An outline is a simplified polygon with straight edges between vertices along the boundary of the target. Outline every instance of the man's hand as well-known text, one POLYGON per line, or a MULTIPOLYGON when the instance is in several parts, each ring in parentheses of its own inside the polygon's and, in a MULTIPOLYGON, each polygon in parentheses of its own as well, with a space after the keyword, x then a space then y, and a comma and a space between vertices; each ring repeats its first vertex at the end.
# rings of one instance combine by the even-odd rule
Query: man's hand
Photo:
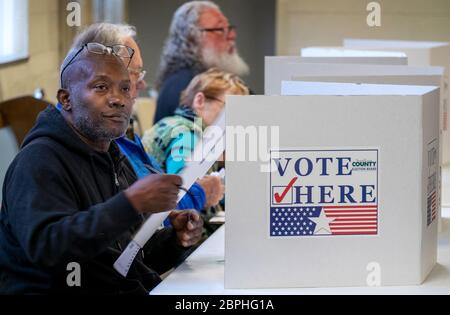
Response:
POLYGON ((169 215, 171 222, 173 227, 176 232, 177 238, 178 243, 184 247, 189 247, 196 244, 201 238, 203 230, 203 221, 199 214, 194 210, 182 210, 184 211, 173 210, 169 215))
POLYGON ((152 213, 167 211, 176 208, 178 192, 182 182, 181 177, 174 175, 151 174, 137 181, 127 189, 124 192, 131 204, 138 212, 145 213, 149 212, 152 213))
POLYGON ((217 205, 224 195, 225 188, 219 176, 205 176, 200 179, 197 182, 201 185, 205 192, 206 198, 205 207, 209 207, 217 205))

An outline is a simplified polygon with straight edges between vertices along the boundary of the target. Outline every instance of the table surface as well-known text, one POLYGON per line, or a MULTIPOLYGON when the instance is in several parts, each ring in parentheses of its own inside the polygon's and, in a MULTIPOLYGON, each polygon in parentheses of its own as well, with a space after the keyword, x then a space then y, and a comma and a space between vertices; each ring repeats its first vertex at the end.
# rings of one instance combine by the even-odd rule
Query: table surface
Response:
POLYGON ((257 295, 330 294, 450 294, 450 208, 443 208, 442 229, 438 239, 438 256, 436 265, 423 284, 418 286, 376 287, 344 287, 322 288, 299 288, 277 289, 224 289, 224 249, 225 225, 222 226, 213 234, 176 269, 155 288, 149 294, 154 295, 202 295, 206 294, 213 295, 257 295))

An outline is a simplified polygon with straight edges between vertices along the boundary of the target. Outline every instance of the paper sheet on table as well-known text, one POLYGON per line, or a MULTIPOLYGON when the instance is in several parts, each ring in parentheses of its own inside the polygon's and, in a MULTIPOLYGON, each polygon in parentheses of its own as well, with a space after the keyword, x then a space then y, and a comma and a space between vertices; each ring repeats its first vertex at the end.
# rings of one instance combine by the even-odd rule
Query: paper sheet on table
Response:
MULTIPOLYGON (((185 167, 180 175, 183 181, 183 187, 189 190, 198 178, 204 176, 211 167, 219 158, 222 154, 225 148, 225 111, 223 110, 213 125, 207 128, 201 140, 196 146, 192 156, 192 161, 187 162, 185 167)), ((121 275, 126 276, 131 265, 139 251, 152 236, 161 225, 171 211, 167 211, 151 215, 142 226, 124 251, 114 264, 114 267, 121 275)), ((184 190, 180 190, 178 196, 178 202, 183 198, 186 193, 184 190)))

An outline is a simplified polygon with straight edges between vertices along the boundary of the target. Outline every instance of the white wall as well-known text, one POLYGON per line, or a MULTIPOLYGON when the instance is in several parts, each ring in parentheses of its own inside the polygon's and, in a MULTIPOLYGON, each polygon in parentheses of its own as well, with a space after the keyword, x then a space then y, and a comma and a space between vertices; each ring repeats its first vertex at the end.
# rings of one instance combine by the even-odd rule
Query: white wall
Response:
POLYGON ((58 27, 58 0, 29 0, 29 58, 18 62, 0 66, 0 101, 6 100, 20 96, 33 94, 34 90, 39 87, 43 88, 47 94, 45 98, 52 102, 56 102, 56 90, 58 86, 58 73, 59 63, 58 36, 59 32, 58 27))
POLYGON ((367 4, 374 0, 277 0, 277 55, 299 55, 301 48, 309 46, 321 46, 328 45, 341 46, 343 38, 347 37, 438 41, 450 41, 450 0, 376 0, 381 6, 381 27, 368 27, 366 20, 369 13, 366 9, 367 4))

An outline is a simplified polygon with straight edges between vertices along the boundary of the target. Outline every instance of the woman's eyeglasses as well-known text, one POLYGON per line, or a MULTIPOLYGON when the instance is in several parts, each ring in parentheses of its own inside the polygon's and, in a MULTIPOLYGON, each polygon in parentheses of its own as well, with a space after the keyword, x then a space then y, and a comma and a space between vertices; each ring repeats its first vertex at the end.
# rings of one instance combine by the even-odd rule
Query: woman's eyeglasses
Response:
POLYGON ((205 95, 206 98, 212 100, 214 100, 221 103, 223 106, 225 103, 226 102, 218 98, 213 96, 209 96, 205 95))
POLYGON ((88 52, 101 55, 110 54, 116 55, 122 59, 129 60, 124 62, 127 69, 135 52, 133 48, 123 45, 119 44, 108 46, 99 43, 91 42, 93 43, 88 43, 82 46, 74 55, 64 67, 61 71, 60 79, 61 81, 61 87, 63 83, 63 75, 68 66, 70 66, 73 61, 81 52, 85 48, 87 48, 88 52))

